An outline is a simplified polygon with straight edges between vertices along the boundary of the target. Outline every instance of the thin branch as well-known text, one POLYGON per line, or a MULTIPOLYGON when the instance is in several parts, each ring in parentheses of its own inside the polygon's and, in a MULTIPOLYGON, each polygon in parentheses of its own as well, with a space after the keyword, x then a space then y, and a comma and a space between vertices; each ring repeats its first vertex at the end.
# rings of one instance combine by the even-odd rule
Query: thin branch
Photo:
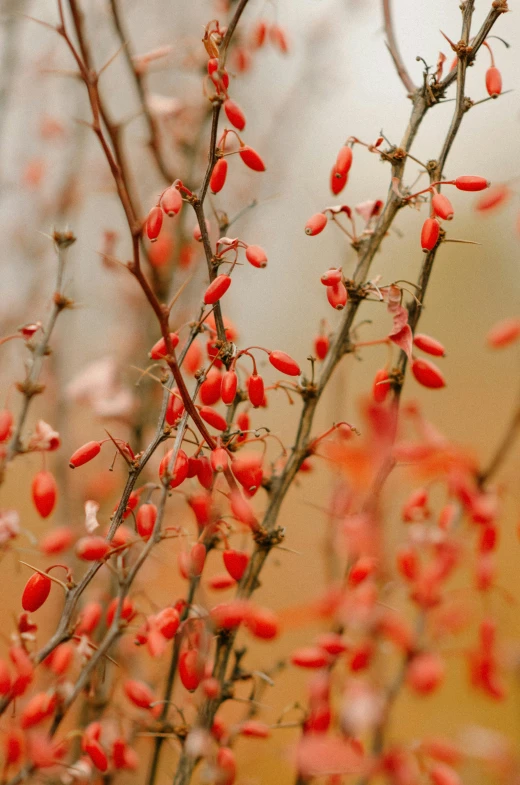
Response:
POLYGON ((397 43, 393 23, 392 8, 391 6, 392 0, 382 0, 385 32, 386 36, 386 44, 392 58, 398 74, 403 84, 411 96, 415 92, 416 87, 406 68, 403 61, 397 43))
POLYGON ((3 479, 5 464, 10 462, 17 455, 23 452, 22 433, 33 397, 43 392, 44 388, 39 381, 45 358, 50 350, 50 340, 59 315, 64 309, 72 307, 73 303, 65 298, 62 291, 64 270, 68 248, 76 239, 69 233, 55 232, 53 237, 56 247, 58 260, 55 289, 53 297, 53 306, 46 326, 40 338, 34 347, 31 347, 32 355, 28 372, 24 381, 17 386, 24 397, 22 407, 4 459, 0 465, 0 484, 3 479))
MULTIPOLYGON (((478 484, 481 489, 497 472, 513 447, 520 434, 520 403, 518 403, 502 438, 488 464, 478 476, 478 484)), ((520 402, 520 394, 518 397, 520 402)))
POLYGON ((162 153, 159 136, 159 130, 156 121, 149 109, 145 77, 135 66, 130 45, 123 26, 123 22, 120 13, 118 0, 109 0, 116 30, 121 43, 128 66, 134 80, 140 102, 142 113, 146 120, 149 132, 149 147, 159 170, 165 181, 171 183, 175 177, 168 167, 162 153))

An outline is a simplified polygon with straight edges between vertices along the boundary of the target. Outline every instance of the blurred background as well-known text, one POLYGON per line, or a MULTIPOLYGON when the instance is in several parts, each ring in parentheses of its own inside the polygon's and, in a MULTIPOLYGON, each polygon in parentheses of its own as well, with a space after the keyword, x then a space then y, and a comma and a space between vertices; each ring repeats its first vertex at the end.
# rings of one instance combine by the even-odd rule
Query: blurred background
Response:
MULTIPOLYGON (((60 36, 28 16, 54 26, 58 18, 54 0, 0 0, 0 261, 1 267, 0 336, 12 334, 20 324, 47 318, 57 262, 49 236, 53 229, 71 229, 78 239, 68 253, 65 293, 76 301, 77 308, 60 316, 44 376, 47 391, 33 404, 28 429, 41 417, 61 432, 62 446, 51 462, 63 491, 52 523, 83 526, 83 500, 100 497, 106 522, 123 484, 123 469, 69 474, 66 459, 78 445, 109 430, 147 442, 153 428, 158 390, 149 378, 135 388, 150 347, 159 337, 134 280, 112 259, 127 260, 130 252, 125 224, 106 165, 90 128, 85 90, 72 73, 74 65, 60 36)), ((211 203, 234 218, 247 205, 228 233, 266 249, 270 264, 263 270, 242 266, 223 305, 239 331, 241 345, 258 344, 288 351, 304 366, 323 318, 331 332, 339 318, 328 305, 318 277, 329 267, 342 266, 348 276, 356 261, 346 238, 331 226, 315 239, 302 231, 308 217, 338 200, 329 193, 329 172, 338 150, 350 135, 371 143, 381 134, 398 145, 409 117, 410 105, 385 45, 380 4, 377 0, 301 0, 297 3, 250 1, 239 27, 238 42, 244 42, 258 18, 278 23, 287 33, 288 53, 272 45, 253 53, 250 64, 231 58, 232 95, 247 115, 245 138, 265 159, 267 172, 259 176, 231 159, 227 186, 211 203)), ((470 447, 484 464, 504 432, 518 398, 520 381, 518 348, 492 353, 484 344, 489 327, 504 317, 519 315, 520 301, 518 194, 497 211, 477 214, 471 193, 449 193, 456 210, 449 236, 474 241, 475 245, 446 244, 438 253, 420 327, 448 347, 442 367, 449 384, 444 392, 428 391, 407 379, 404 399, 418 401, 429 419, 453 441, 470 447)), ((119 0, 125 41, 134 56, 166 46, 164 56, 152 62, 146 78, 150 111, 157 121, 169 169, 194 189, 200 183, 209 143, 208 104, 202 91, 205 56, 201 41, 204 25, 215 17, 225 20, 224 7, 208 0, 119 0)), ((515 8, 492 31, 507 41, 490 40, 507 94, 468 111, 445 168, 447 178, 473 173, 518 189, 520 183, 518 73, 519 19, 515 8)), ((311 599, 324 578, 325 509, 331 481, 319 465, 294 488, 281 513, 289 550, 269 559, 258 595, 262 603, 283 610, 311 599)), ((391 729, 396 739, 437 731, 455 735, 468 723, 503 732, 516 744, 520 733, 520 686, 513 683, 506 703, 493 703, 469 691, 462 661, 453 657, 444 690, 425 702, 404 693, 397 703, 391 729)), ((114 121, 120 123, 134 188, 144 217, 165 185, 147 149, 148 130, 124 54, 121 50, 101 77, 100 88, 114 121)), ((440 29, 456 42, 460 35, 460 4, 454 0, 425 3, 394 0, 395 29, 403 58, 416 84, 422 80, 422 58, 435 67, 440 49, 452 60, 440 29)), ((20 509, 25 545, 5 553, 2 564, 4 630, 19 609, 17 596, 28 575, 16 563, 35 554, 35 541, 50 524, 39 519, 29 500, 30 478, 42 466, 39 455, 16 459, 0 492, 0 507, 20 509)), ((496 482, 504 487, 499 582, 510 594, 493 593, 491 613, 520 643, 518 544, 520 450, 512 451, 496 482)), ((190 240, 194 219, 184 207, 181 228, 153 263, 150 276, 169 295, 188 279, 174 321, 176 327, 194 318, 207 277, 200 251, 190 240)), ((359 400, 386 359, 386 348, 378 347, 344 360, 321 404, 315 432, 340 418, 359 424, 359 400)), ((397 280, 416 281, 422 258, 418 237, 425 214, 402 210, 370 273, 384 284, 397 280)), ((240 740, 241 782, 293 782, 285 747, 298 734, 289 729, 272 737, 268 753, 259 741, 240 740)), ((386 196, 390 173, 377 157, 357 146, 348 185, 339 200, 352 206, 386 196)), ((81 4, 96 66, 105 64, 121 47, 108 0, 89 0, 81 4)), ((422 162, 437 157, 454 108, 448 100, 427 115, 412 153, 422 162)), ((154 584, 154 603, 169 602, 183 590, 182 580, 172 576, 170 551, 162 546, 144 571, 139 585, 154 584)), ((25 355, 19 340, 0 345, 1 405, 20 406, 14 383, 23 378, 25 355)), ((302 694, 301 675, 288 669, 275 690, 266 692, 264 716, 271 722, 302 694)), ((290 626, 274 648, 255 644, 250 651, 251 663, 263 670, 309 637, 309 629, 290 626)), ((279 395, 257 419, 290 445, 298 415, 279 395)), ((490 54, 485 49, 469 72, 467 92, 475 102, 487 97, 484 80, 490 54)), ((365 307, 358 318, 372 321, 363 327, 363 341, 388 333, 387 311, 365 307)), ((392 502, 404 494, 395 477, 388 486, 388 526, 398 525, 392 502)), ((489 4, 476 0, 475 30, 486 15, 489 4)), ((52 629, 56 619, 41 618, 39 636, 52 629)), ((166 783, 176 759, 173 751, 163 770, 166 783)), ((411 161, 406 172, 410 184, 420 171, 411 161)), ((473 772, 471 783, 488 782, 473 772)))

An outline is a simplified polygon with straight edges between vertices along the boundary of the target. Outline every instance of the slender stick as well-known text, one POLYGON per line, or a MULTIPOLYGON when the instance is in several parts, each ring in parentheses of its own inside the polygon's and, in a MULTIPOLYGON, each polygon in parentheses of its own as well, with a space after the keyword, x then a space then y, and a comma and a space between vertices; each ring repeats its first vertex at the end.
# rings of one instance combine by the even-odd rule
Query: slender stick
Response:
POLYGON ((55 289, 52 308, 47 324, 40 339, 32 349, 32 358, 30 362, 30 367, 25 380, 19 384, 18 388, 24 397, 21 410, 4 459, 0 465, 0 485, 3 480, 5 465, 24 450, 22 442, 22 434, 32 399, 43 391, 44 387, 38 383, 45 358, 50 350, 50 340, 59 315, 64 309, 72 307, 74 302, 64 297, 62 289, 63 283, 63 275, 68 248, 76 239, 69 233, 64 233, 55 231, 53 237, 56 247, 58 260, 55 289))
MULTIPOLYGON (((281 535, 276 530, 277 519, 285 496, 307 454, 311 430, 318 402, 334 371, 343 356, 353 349, 350 339, 350 331, 363 297, 360 293, 358 297, 352 297, 343 312, 341 322, 324 364, 320 378, 315 387, 304 387, 304 402, 293 450, 281 474, 273 479, 269 503, 261 524, 262 535, 257 542, 246 572, 238 588, 238 597, 249 597, 259 584, 259 575, 271 549, 281 535)), ((367 278, 371 264, 396 215, 403 206, 403 202, 390 186, 387 200, 372 234, 360 242, 357 265, 353 276, 355 286, 360 287, 367 278)), ((414 93, 412 113, 400 146, 404 152, 408 152, 429 109, 437 104, 425 86, 414 93)), ((218 639, 215 659, 214 676, 222 682, 236 635, 234 631, 222 639, 218 639)), ((486 36, 496 20, 507 9, 502 4, 499 8, 493 7, 473 41, 471 55, 466 58, 463 66, 464 72, 468 61, 472 61, 486 36)), ((182 750, 173 785, 185 785, 189 783, 197 762, 182 750)), ((199 708, 197 724, 204 728, 210 728, 222 698, 205 700, 199 708)), ((443 151, 440 167, 442 169, 461 121, 453 120, 443 151)), ((392 178, 402 179, 406 161, 406 156, 392 164, 392 178)), ((451 78, 438 86, 438 95, 442 94, 455 78, 451 78)), ((429 275, 435 254, 425 261, 425 274, 429 275)), ((382 484, 388 473, 384 470, 379 477, 382 484)))
POLYGON ((383 10, 385 34, 387 39, 386 43, 392 58, 398 74, 402 82, 409 94, 413 94, 416 89, 412 79, 409 74, 403 61, 397 43, 393 23, 391 0, 383 0, 383 10))

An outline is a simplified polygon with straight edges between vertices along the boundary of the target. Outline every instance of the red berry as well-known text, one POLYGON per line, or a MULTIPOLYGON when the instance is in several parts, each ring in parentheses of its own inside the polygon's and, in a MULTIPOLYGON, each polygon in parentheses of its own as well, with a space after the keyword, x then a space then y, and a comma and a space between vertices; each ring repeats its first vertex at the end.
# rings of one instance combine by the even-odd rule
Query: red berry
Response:
POLYGON ((179 658, 179 663, 178 670, 180 679, 184 687, 191 692, 197 689, 203 676, 203 665, 199 657, 198 651, 194 649, 189 649, 182 652, 179 658))
POLYGON ((100 536, 87 536, 79 540, 76 545, 76 555, 81 559, 88 561, 96 561, 102 559, 108 554, 111 549, 110 543, 100 536))
POLYGON ((236 769, 237 769, 235 757, 233 751, 228 747, 220 747, 217 754, 216 765, 217 763, 217 775, 216 782, 220 785, 233 785, 236 778, 236 769))
POLYGON ((214 606, 210 614, 211 621, 216 629, 232 629, 236 628, 248 618, 250 606, 248 601, 243 599, 237 599, 214 606))
POLYGON ((335 169, 337 173, 341 176, 346 176, 349 172, 352 164, 353 156, 353 152, 351 147, 344 145, 346 146, 341 147, 336 160, 335 169))
POLYGON ((266 22, 260 19, 256 22, 251 35, 251 44, 253 48, 261 48, 265 44, 268 27, 266 22))
POLYGON ((342 273, 341 269, 337 268, 331 268, 321 276, 321 283, 326 286, 335 286, 342 281, 342 273))
POLYGON ((216 303, 228 290, 231 284, 231 276, 224 274, 220 274, 209 285, 204 295, 204 303, 210 305, 216 303))
POLYGON ((180 396, 178 387, 173 387, 169 396, 165 417, 166 421, 169 425, 173 425, 177 422, 184 412, 184 405, 180 396))
POLYGON ((422 359, 415 359, 412 363, 411 369, 414 376, 419 383, 424 386, 429 388, 436 389, 443 388, 446 384, 445 380, 441 372, 435 364, 428 360, 422 359))
POLYGON ((206 557, 206 548, 204 544, 199 542, 194 544, 191 549, 189 557, 190 563, 190 577, 197 577, 201 575, 204 565, 206 557))
POLYGON ((370 664, 374 651, 373 645, 370 641, 366 641, 359 644, 357 647, 352 650, 349 664, 352 672, 358 672, 366 669, 370 664))
POLYGON ((181 195, 178 189, 172 186, 166 190, 161 198, 161 206, 163 210, 168 216, 172 217, 180 212, 183 203, 181 195))
POLYGON ((227 430, 227 423, 225 417, 216 411, 212 408, 207 406, 200 407, 199 413, 202 419, 210 425, 218 430, 223 431, 227 430))
POLYGON ((215 194, 220 192, 224 186, 226 181, 228 166, 227 160, 224 158, 220 158, 216 163, 213 169, 210 180, 210 190, 215 194))
POLYGON ((18 763, 23 753, 24 735, 21 731, 15 728, 13 728, 7 731, 4 741, 4 748, 5 766, 12 765, 18 763))
POLYGON ((88 462, 98 455, 101 449, 100 443, 95 441, 89 441, 73 453, 69 460, 69 468, 76 468, 88 462))
POLYGON ((172 236, 167 233, 163 233, 154 244, 151 245, 148 251, 148 259, 152 267, 157 269, 165 267, 171 262, 174 246, 174 242, 172 236))
POLYGON ((49 532, 40 540, 39 547, 40 551, 48 555, 60 553, 68 549, 72 543, 74 535, 71 529, 66 526, 53 529, 49 532))
POLYGON ((216 87, 218 91, 227 90, 229 86, 229 76, 226 70, 224 69, 220 78, 217 72, 218 72, 218 58, 211 58, 208 62, 207 69, 209 75, 216 87))
POLYGON ((196 477, 199 471, 200 467, 200 458, 196 458, 192 454, 188 459, 188 477, 190 480, 194 477, 196 477))
POLYGON ((286 33, 284 29, 280 25, 276 24, 272 24, 269 31, 270 38, 273 44, 278 47, 281 53, 287 54, 289 50, 289 46, 286 33))
POLYGON ((246 621, 246 625, 250 633, 256 637, 265 640, 270 640, 278 636, 280 626, 278 618, 274 612, 267 608, 261 608, 252 607, 249 613, 246 621))
MULTIPOLYGON (((193 230, 193 236, 194 240, 198 242, 202 242, 202 232, 200 227, 197 222, 193 230)), ((205 228, 207 233, 209 234, 211 230, 211 226, 209 221, 207 218, 205 221, 205 228)))
POLYGON ((262 457, 259 453, 245 452, 240 452, 232 459, 232 470, 234 475, 250 496, 254 495, 261 485, 263 477, 262 462, 262 457))
POLYGON ((252 374, 248 379, 247 384, 248 392, 248 396, 251 403, 255 408, 262 406, 264 401, 264 385, 263 378, 257 374, 252 374))
POLYGON ((156 505, 149 503, 141 505, 136 516, 136 528, 140 537, 147 541, 152 535, 157 517, 158 511, 156 505))
POLYGON ((267 264, 267 257, 264 250, 260 246, 254 245, 249 245, 246 249, 245 254, 248 261, 255 267, 260 268, 264 268, 267 264))
POLYGON ((223 106, 225 113, 229 121, 237 130, 241 131, 245 128, 246 122, 245 115, 237 103, 230 99, 228 99, 224 102, 223 106))
POLYGON ((514 317, 502 320, 495 324, 488 333, 487 338, 487 343, 490 348, 503 348, 515 342, 520 336, 520 318, 514 317))
POLYGON ((309 236, 314 236, 322 232, 326 225, 328 220, 326 215, 322 213, 316 213, 308 220, 305 226, 305 233, 309 236))
POLYGON ((212 489, 213 482, 213 470, 210 461, 207 456, 201 456, 200 461, 199 467, 197 473, 197 478, 204 489, 208 490, 212 489))
POLYGON ((79 635, 90 635, 95 629, 99 623, 103 614, 103 609, 100 603, 93 601, 87 603, 80 613, 77 626, 76 625, 75 632, 79 635))
POLYGON ((146 220, 146 231, 148 239, 152 242, 156 241, 161 231, 163 220, 163 212, 160 206, 154 206, 150 211, 146 220))
POLYGON ((338 195, 345 187, 348 181, 348 175, 340 175, 335 166, 331 169, 329 184, 330 182, 330 189, 333 195, 338 195))
MULTIPOLYGON (((154 360, 158 360, 162 359, 166 356, 168 352, 165 341, 164 337, 161 337, 152 348, 149 353, 150 358, 154 360)), ((173 348, 175 349, 179 342, 179 337, 175 332, 170 333, 170 338, 173 348)))
POLYGON ((208 587, 213 590, 225 590, 230 588, 236 585, 236 581, 227 573, 221 573, 212 576, 208 581, 208 587))
POLYGON ((347 645, 340 634, 332 632, 322 634, 317 638, 317 643, 319 647, 332 656, 336 656, 346 651, 347 649, 347 645))
MULTIPOLYGON (((127 597, 125 597, 122 604, 120 618, 125 621, 131 621, 134 617, 136 613, 133 602, 127 597)), ((107 608, 106 617, 106 622, 107 628, 111 626, 114 620, 115 616, 120 604, 120 600, 117 598, 112 599, 107 608)))
POLYGON ((501 205, 511 197, 511 189, 506 185, 502 184, 493 186, 485 193, 480 196, 475 205, 475 210, 482 212, 493 209, 501 205))
POLYGON ((25 611, 34 612, 40 608, 44 604, 50 593, 52 580, 47 576, 40 573, 34 573, 29 579, 26 584, 22 596, 22 606, 25 611))
POLYGON ((435 214, 443 220, 451 220, 453 217, 454 211, 450 201, 445 195, 435 192, 432 198, 432 207, 435 214))
POLYGON ((445 348, 439 341, 425 334, 415 334, 413 341, 417 348, 433 356, 445 356, 445 348))
POLYGON ((240 146, 239 154, 244 163, 250 168, 255 171, 259 171, 260 172, 265 171, 265 165, 263 161, 257 152, 248 146, 240 146))
POLYGON ((444 763, 437 763, 432 766, 428 773, 430 779, 433 785, 462 785, 462 781, 458 773, 450 766, 444 763))
POLYGON ((236 372, 232 370, 225 372, 222 376, 221 391, 221 397, 224 404, 231 405, 236 397, 238 382, 238 378, 236 372))
POLYGON ((250 418, 247 412, 242 412, 237 416, 236 427, 244 432, 250 429, 250 418))
POLYGON ((228 549, 223 552, 223 559, 225 567, 232 578, 236 581, 240 581, 244 574, 249 562, 249 557, 246 553, 232 549, 228 549))
POLYGON ((270 729, 268 725, 257 720, 245 720, 240 727, 239 733, 244 736, 254 738, 268 738, 270 735, 270 729))
POLYGON ((101 772, 105 772, 108 768, 108 758, 100 743, 96 740, 88 740, 84 746, 84 751, 90 758, 95 767, 101 772))
POLYGON ((35 507, 42 518, 47 518, 52 512, 55 506, 57 497, 57 485, 54 477, 51 472, 45 471, 40 471, 35 476, 32 483, 32 497, 35 507))
POLYGON ((480 191, 489 187, 490 183, 485 178, 477 176, 460 176, 454 181, 455 185, 459 190, 468 191, 480 191))
POLYGON ((160 632, 168 640, 172 639, 175 635, 180 625, 180 615, 176 608, 172 607, 167 607, 158 613, 155 618, 160 632))
POLYGON ((194 375, 199 370, 203 360, 203 353, 199 342, 196 340, 190 344, 185 356, 183 365, 189 374, 194 375))
MULTIPOLYGON (((188 497, 187 501, 194 513, 199 527, 202 528, 210 522, 212 514, 212 498, 210 494, 204 493, 197 494, 194 494, 188 497)), ((198 473, 199 466, 198 464, 196 473, 194 476, 198 473)))
POLYGON ((271 365, 282 373, 292 376, 300 376, 301 371, 297 363, 287 354, 278 350, 276 350, 269 353, 268 358, 271 365))
POLYGON ((212 451, 210 459, 211 464, 211 468, 216 472, 223 472, 228 466, 228 455, 226 450, 222 447, 218 447, 212 451))
POLYGON ((426 252, 433 250, 438 241, 440 232, 440 226, 438 221, 434 218, 429 218, 424 221, 421 233, 421 246, 423 251, 426 252))
POLYGON ((314 343, 314 350, 316 355, 319 360, 323 361, 328 353, 330 343, 329 338, 325 335, 320 335, 315 338, 314 343))
POLYGON ((206 374, 206 376, 199 390, 199 395, 203 405, 210 406, 215 404, 221 399, 222 375, 218 369, 212 366, 206 374))
POLYGON ((433 652, 424 652, 414 656, 408 667, 407 674, 407 683, 412 689, 420 694, 425 695, 434 691, 441 683, 444 677, 445 668, 442 660, 439 655, 433 652))
POLYGON ((487 70, 485 79, 486 83, 486 88, 490 96, 493 97, 500 95, 502 88, 502 78, 500 72, 496 67, 492 66, 487 70))
MULTIPOLYGON (((187 478, 188 470, 188 458, 185 452, 181 448, 178 452, 173 468, 170 471, 170 480, 169 485, 172 489, 178 486, 187 478)), ((169 450, 162 459, 159 468, 159 475, 162 479, 168 469, 173 452, 173 450, 169 450)))
POLYGON ((5 409, 0 411, 0 443, 5 442, 8 438, 10 434, 13 422, 13 416, 9 409, 5 409))
POLYGON ((383 403, 389 393, 391 388, 389 375, 386 369, 380 369, 375 375, 372 391, 373 398, 376 403, 383 403))
POLYGON ((55 694, 50 695, 45 692, 41 692, 32 697, 25 707, 21 715, 20 724, 22 729, 26 730, 38 724, 53 714, 57 704, 57 699, 55 694))
POLYGON ((60 676, 64 675, 70 666, 74 657, 75 651, 75 646, 71 643, 61 643, 44 661, 45 665, 49 659, 48 667, 57 675, 60 676))
POLYGON ((239 491, 237 490, 231 492, 230 497, 230 505, 233 516, 238 520, 248 526, 253 530, 258 529, 258 523, 251 505, 244 499, 239 491))
POLYGON ((331 306, 336 310, 342 310, 346 305, 348 298, 348 292, 343 282, 337 284, 326 288, 327 298, 331 306))
POLYGON ((137 707, 142 708, 149 709, 151 704, 155 702, 156 700, 155 696, 151 689, 143 682, 135 680, 127 680, 124 684, 124 691, 128 699, 137 707))
POLYGON ((315 647, 307 647, 296 650, 291 656, 291 660, 292 664, 302 668, 313 669, 318 669, 326 667, 329 662, 329 657, 325 651, 317 646, 315 647))

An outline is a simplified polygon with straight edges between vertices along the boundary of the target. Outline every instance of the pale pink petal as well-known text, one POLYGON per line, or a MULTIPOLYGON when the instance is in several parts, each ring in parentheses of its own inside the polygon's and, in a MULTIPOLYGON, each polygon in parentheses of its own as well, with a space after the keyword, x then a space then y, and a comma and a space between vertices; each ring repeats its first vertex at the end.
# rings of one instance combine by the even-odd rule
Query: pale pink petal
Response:
POLYGON ((85 526, 88 533, 92 534, 100 525, 97 519, 97 514, 100 505, 96 502, 88 499, 85 503, 85 526))

